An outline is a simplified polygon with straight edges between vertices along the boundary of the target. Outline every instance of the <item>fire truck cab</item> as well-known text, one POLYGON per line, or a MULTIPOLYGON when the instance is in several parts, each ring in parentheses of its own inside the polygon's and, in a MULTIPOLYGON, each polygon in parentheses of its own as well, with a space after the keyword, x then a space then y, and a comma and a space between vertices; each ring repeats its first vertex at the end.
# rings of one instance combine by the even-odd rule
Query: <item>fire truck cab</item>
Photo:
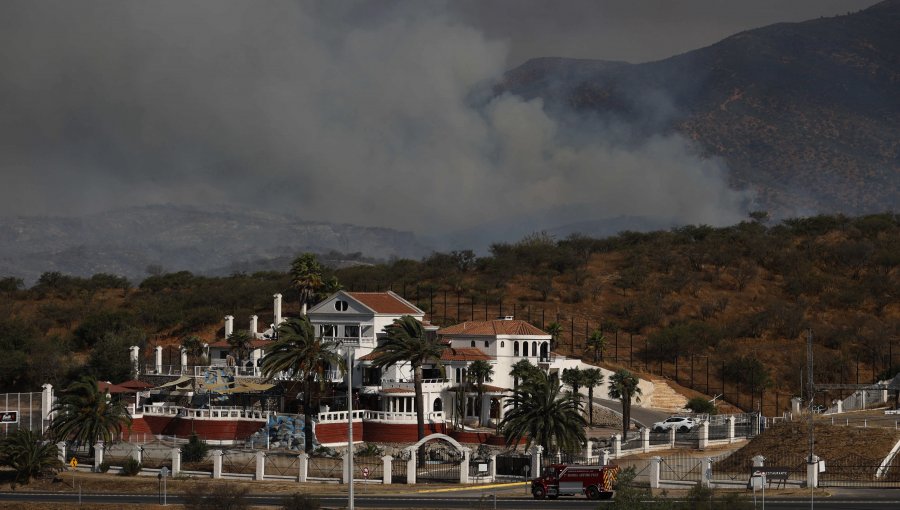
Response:
POLYGON ((545 468, 542 476, 532 481, 531 491, 535 499, 542 499, 547 498, 554 499, 560 496, 583 494, 589 499, 610 499, 613 495, 613 485, 619 470, 619 466, 613 465, 599 466, 560 464, 554 464, 545 468))

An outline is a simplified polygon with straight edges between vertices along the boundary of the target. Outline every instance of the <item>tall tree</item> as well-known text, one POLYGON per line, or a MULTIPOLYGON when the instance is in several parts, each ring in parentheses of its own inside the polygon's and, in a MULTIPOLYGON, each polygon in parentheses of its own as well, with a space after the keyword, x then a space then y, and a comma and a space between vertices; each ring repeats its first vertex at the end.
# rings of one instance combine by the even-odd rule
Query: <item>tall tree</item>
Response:
POLYGON ((562 331, 562 326, 557 322, 551 322, 547 327, 547 333, 551 335, 551 343, 550 350, 552 351, 556 349, 558 345, 559 338, 562 331))
POLYGON ((263 359, 261 369, 263 376, 270 380, 284 373, 292 379, 301 383, 303 388, 304 434, 306 451, 311 451, 313 442, 312 417, 317 411, 326 368, 330 366, 346 370, 346 364, 337 343, 316 338, 315 329, 305 315, 299 318, 290 318, 278 326, 278 340, 270 346, 267 354, 263 359))
POLYGON ((526 383, 533 378, 538 376, 541 371, 538 367, 532 364, 526 359, 521 359, 512 366, 510 373, 514 380, 514 391, 518 390, 520 383, 526 383))
POLYGON ((581 384, 588 389, 588 397, 589 425, 593 427, 593 404, 594 388, 602 385, 604 381, 604 377, 600 369, 594 368, 582 370, 581 384))
POLYGON ((62 464, 59 459, 56 445, 51 442, 43 442, 39 436, 27 428, 21 428, 6 437, 0 444, 0 466, 8 466, 15 472, 15 482, 27 484, 33 478, 62 470, 62 464))
POLYGON ((548 375, 542 371, 538 371, 533 378, 523 383, 505 404, 508 410, 500 426, 508 446, 517 446, 523 437, 527 438, 526 450, 535 442, 543 447, 546 453, 554 449, 567 450, 578 448, 585 440, 585 422, 579 402, 575 400, 571 394, 562 391, 560 382, 556 374, 548 375))
POLYGON ((208 363, 204 349, 203 341, 197 335, 191 335, 183 338, 181 342, 181 346, 185 351, 188 357, 189 363, 193 365, 204 365, 208 363))
POLYGON ((562 373, 562 382, 567 385, 570 386, 573 397, 580 402, 580 394, 579 390, 582 384, 582 370, 576 367, 574 368, 564 369, 562 373))
POLYGON ((323 268, 314 254, 310 253, 304 253, 293 260, 290 271, 292 285, 298 292, 302 311, 302 315, 306 315, 307 306, 312 298, 318 290, 324 286, 325 282, 323 276, 323 268))
POLYGON ((253 338, 247 330, 240 330, 238 331, 234 331, 226 340, 231 348, 231 352, 234 354, 238 361, 239 367, 248 358, 251 351, 253 338))
POLYGON ((485 383, 492 381, 494 370, 492 365, 488 362, 484 360, 476 360, 469 364, 468 371, 469 377, 475 382, 476 396, 476 405, 475 407, 477 416, 481 419, 482 413, 482 402, 484 394, 485 383))
POLYGON ((607 339, 600 330, 594 330, 587 341, 587 345, 593 352, 593 358, 594 362, 601 361, 603 358, 603 354, 607 344, 607 339))
POLYGON ((56 440, 76 440, 82 444, 88 444, 93 456, 94 444, 99 441, 109 442, 122 432, 123 428, 130 427, 132 420, 125 407, 120 401, 113 400, 108 393, 99 391, 96 378, 88 375, 71 384, 64 390, 51 410, 55 415, 48 428, 49 435, 56 440))
POLYGON ((441 355, 446 346, 442 344, 432 335, 426 334, 421 322, 411 316, 407 315, 397 319, 385 329, 387 335, 383 342, 374 349, 378 354, 373 362, 373 366, 384 368, 408 362, 413 373, 416 407, 418 440, 425 437, 424 419, 423 382, 423 365, 429 362, 439 363, 441 355))
POLYGON ((610 377, 609 383, 608 396, 613 399, 619 399, 622 405, 623 425, 623 438, 627 438, 627 432, 630 426, 631 405, 633 397, 642 394, 641 390, 638 385, 639 381, 637 377, 627 370, 620 369, 610 377))

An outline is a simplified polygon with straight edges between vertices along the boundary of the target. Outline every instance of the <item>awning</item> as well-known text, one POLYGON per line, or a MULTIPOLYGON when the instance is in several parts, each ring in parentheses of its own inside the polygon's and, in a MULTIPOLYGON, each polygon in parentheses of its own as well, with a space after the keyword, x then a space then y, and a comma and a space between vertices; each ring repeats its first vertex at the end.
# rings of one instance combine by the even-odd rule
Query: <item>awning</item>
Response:
POLYGON ((188 390, 193 388, 193 378, 186 376, 182 376, 177 379, 164 384, 157 387, 154 389, 158 389, 169 388, 179 390, 188 390))

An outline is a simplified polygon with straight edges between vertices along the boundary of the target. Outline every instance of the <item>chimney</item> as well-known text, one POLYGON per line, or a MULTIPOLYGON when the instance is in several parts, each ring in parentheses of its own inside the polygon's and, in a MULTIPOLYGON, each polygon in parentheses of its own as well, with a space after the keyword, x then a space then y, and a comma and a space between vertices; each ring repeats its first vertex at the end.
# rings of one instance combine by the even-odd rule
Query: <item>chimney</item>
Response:
POLYGON ((234 317, 229 315, 225 317, 225 339, 229 338, 233 333, 233 325, 234 317))
POLYGON ((274 294, 274 323, 275 327, 279 326, 282 321, 282 302, 281 304, 282 296, 279 292, 278 294, 274 294))
POLYGON ((252 338, 256 338, 257 336, 258 322, 258 317, 257 315, 253 315, 251 316, 250 317, 250 331, 252 338))

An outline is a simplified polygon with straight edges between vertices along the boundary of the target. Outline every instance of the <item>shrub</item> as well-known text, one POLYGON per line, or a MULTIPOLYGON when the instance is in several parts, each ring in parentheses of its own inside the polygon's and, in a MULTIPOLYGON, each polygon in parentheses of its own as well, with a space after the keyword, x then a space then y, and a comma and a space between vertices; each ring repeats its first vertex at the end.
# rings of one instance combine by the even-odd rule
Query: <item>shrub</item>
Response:
POLYGON ((122 474, 126 476, 135 476, 141 472, 142 466, 136 459, 130 458, 125 462, 122 470, 122 474))
POLYGON ((100 473, 106 473, 109 471, 110 465, 108 461, 103 461, 98 467, 98 469, 100 473))
POLYGON ((375 444, 366 442, 361 447, 356 450, 355 455, 362 457, 376 457, 384 455, 384 449, 375 444))
POLYGON ((717 411, 714 403, 702 397, 694 397, 689 400, 685 407, 695 413, 716 414, 717 411))
POLYGON ((16 482, 27 484, 31 478, 39 477, 49 473, 59 471, 62 467, 58 459, 56 446, 52 443, 43 443, 38 435, 27 429, 20 429, 5 438, 0 443, 0 465, 9 467, 13 470, 16 482))
POLYGON ((192 433, 186 445, 182 449, 182 459, 186 462, 200 462, 206 457, 209 447, 207 443, 199 438, 199 437, 196 433, 192 433))

